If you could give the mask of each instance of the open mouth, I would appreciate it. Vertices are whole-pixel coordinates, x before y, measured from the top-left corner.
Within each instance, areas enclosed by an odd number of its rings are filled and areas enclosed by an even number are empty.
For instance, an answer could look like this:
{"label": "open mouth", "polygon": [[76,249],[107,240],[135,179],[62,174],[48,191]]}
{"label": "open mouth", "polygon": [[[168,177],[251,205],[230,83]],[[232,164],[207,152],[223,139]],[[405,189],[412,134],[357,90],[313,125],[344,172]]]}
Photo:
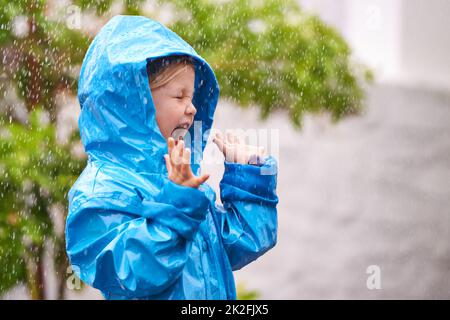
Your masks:
{"label": "open mouth", "polygon": [[174,139],[176,141],[177,141],[181,138],[182,140],[188,131],[191,125],[191,123],[183,123],[175,128],[172,132],[171,135]]}

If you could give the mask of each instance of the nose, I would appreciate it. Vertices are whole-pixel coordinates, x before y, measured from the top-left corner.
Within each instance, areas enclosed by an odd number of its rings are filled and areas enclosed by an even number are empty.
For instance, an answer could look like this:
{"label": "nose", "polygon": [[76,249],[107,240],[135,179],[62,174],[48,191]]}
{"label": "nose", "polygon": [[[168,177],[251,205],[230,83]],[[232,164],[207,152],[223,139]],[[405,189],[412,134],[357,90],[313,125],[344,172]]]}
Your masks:
{"label": "nose", "polygon": [[186,111],[186,115],[187,114],[194,116],[195,116],[195,115],[197,111],[197,110],[194,105],[190,102],[187,107]]}

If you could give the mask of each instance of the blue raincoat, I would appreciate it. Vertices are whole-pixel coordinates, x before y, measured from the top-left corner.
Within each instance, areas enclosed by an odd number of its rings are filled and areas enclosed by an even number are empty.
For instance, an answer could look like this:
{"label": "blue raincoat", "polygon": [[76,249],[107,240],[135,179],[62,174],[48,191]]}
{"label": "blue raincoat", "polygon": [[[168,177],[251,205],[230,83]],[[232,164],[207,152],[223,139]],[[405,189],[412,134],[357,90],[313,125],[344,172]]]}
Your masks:
{"label": "blue raincoat", "polygon": [[[272,156],[267,157],[262,167],[225,162],[225,172],[220,184],[221,205],[216,204],[216,194],[206,182],[198,189],[177,185],[168,179],[163,155],[168,152],[166,142],[158,127],[146,70],[146,63],[157,57],[179,54],[192,56],[195,61],[195,93],[193,102],[197,109],[194,121],[201,121],[203,134],[211,128],[220,88],[209,64],[197,54],[191,46],[166,27],[145,17],[131,16],[116,16],[105,25],[90,45],[82,66],[78,90],[81,112],[78,123],[83,145],[88,156],[88,164],[69,192],[69,211],[66,223],[66,249],[73,269],[84,282],[100,290],[106,299],[236,299],[236,292],[232,271],[240,269],[275,246],[277,235],[276,163]],[[194,154],[201,155],[207,141],[205,136],[197,145],[191,145]],[[199,174],[199,159],[193,159],[192,170]],[[262,168],[273,174],[261,175]],[[192,126],[189,134],[194,135]]]}

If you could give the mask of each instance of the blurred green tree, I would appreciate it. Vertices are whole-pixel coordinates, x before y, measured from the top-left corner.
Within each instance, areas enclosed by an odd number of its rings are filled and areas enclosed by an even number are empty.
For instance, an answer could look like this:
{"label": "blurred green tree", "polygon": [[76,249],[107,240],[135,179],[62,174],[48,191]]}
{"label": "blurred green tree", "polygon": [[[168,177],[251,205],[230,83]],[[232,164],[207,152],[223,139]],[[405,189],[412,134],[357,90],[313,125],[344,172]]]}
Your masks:
{"label": "blurred green tree", "polygon": [[[67,261],[64,253],[64,237],[56,231],[57,227],[51,217],[52,207],[61,205],[65,216],[66,193],[82,169],[82,161],[71,156],[71,145],[80,139],[75,135],[64,145],[58,144],[54,138],[58,111],[57,98],[60,93],[75,95],[79,68],[92,37],[83,25],[75,26],[70,23],[77,14],[94,16],[92,22],[106,22],[111,13],[142,14],[158,20],[168,12],[172,19],[167,25],[189,42],[213,67],[218,77],[222,97],[230,99],[243,108],[252,105],[258,107],[262,118],[267,118],[275,109],[286,110],[294,127],[300,127],[304,114],[310,112],[329,112],[335,120],[362,110],[364,95],[362,84],[371,78],[370,71],[352,61],[349,47],[338,33],[315,16],[302,12],[295,0],[229,0],[225,1],[189,0],[146,1],[142,0],[74,0],[58,7],[58,1],[34,0],[0,1],[0,111],[3,115],[0,125],[0,196],[0,264],[5,271],[0,276],[0,295],[21,281],[27,284],[33,298],[44,298],[43,257],[46,240],[50,239],[54,245],[55,266],[59,280],[59,298],[63,297]],[[44,111],[32,112],[42,108],[49,116],[49,124],[42,124],[39,120]],[[22,104],[29,120],[21,119],[19,111]]]}
{"label": "blurred green tree", "polygon": [[329,111],[335,121],[343,116],[360,112],[363,105],[364,92],[361,86],[361,81],[370,81],[372,77],[371,71],[361,65],[352,62],[350,49],[342,37],[331,27],[325,24],[319,17],[302,12],[296,1],[281,0],[233,0],[222,2],[203,0],[170,0],[172,4],[177,7],[177,17],[171,26],[173,30],[189,42],[213,66],[218,78],[222,96],[229,98],[241,106],[245,107],[252,104],[259,107],[262,118],[266,118],[276,109],[287,110],[294,126],[300,127],[303,116],[306,112]]}
{"label": "blurred green tree", "polygon": [[[69,188],[75,181],[84,164],[84,160],[79,159],[71,154],[70,148],[72,142],[78,139],[77,133],[73,135],[65,145],[61,145],[56,142],[55,126],[51,123],[46,121],[42,110],[36,109],[30,115],[29,122],[25,124],[11,122],[5,117],[0,118],[0,196],[2,200],[0,204],[0,264],[2,268],[0,275],[0,294],[21,282],[26,284],[33,299],[39,299],[44,298],[44,252],[46,241],[50,240],[53,246],[54,264],[59,277],[59,286],[62,293],[67,266],[65,251],[63,231],[61,224],[64,220],[67,203],[66,196]],[[60,219],[60,229],[57,228],[57,214]]]}
{"label": "blurred green tree", "polygon": [[[44,0],[28,0],[14,1],[0,0],[0,45],[2,64],[0,64],[0,102],[5,105],[10,105],[11,101],[4,101],[10,89],[23,102],[29,112],[40,105],[50,112],[51,120],[54,121],[56,116],[56,102],[55,98],[61,91],[75,92],[78,75],[76,67],[80,65],[89,44],[90,38],[78,30],[71,29],[66,22],[65,12],[62,8],[62,15],[50,15],[51,11]],[[15,112],[10,112],[11,116],[15,116]]]}

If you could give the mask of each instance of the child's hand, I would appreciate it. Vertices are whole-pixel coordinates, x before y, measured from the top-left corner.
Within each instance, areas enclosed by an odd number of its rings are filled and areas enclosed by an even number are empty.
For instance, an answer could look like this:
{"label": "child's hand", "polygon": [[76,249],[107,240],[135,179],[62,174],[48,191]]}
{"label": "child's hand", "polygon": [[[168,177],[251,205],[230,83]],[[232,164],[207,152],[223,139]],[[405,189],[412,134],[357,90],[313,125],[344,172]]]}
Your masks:
{"label": "child's hand", "polygon": [[168,154],[164,155],[166,165],[168,172],[168,176],[170,180],[177,184],[190,187],[197,188],[209,178],[209,174],[205,174],[198,177],[193,174],[190,164],[191,153],[190,149],[184,147],[184,141],[179,139],[177,144],[175,144],[175,140],[171,137],[169,137],[168,142]]}
{"label": "child's hand", "polygon": [[217,133],[213,141],[224,155],[226,160],[229,162],[232,162],[244,164],[248,164],[251,157],[257,157],[262,158],[265,154],[264,148],[262,147],[247,145],[242,139],[231,133],[227,133],[227,137],[225,140],[220,133]]}

